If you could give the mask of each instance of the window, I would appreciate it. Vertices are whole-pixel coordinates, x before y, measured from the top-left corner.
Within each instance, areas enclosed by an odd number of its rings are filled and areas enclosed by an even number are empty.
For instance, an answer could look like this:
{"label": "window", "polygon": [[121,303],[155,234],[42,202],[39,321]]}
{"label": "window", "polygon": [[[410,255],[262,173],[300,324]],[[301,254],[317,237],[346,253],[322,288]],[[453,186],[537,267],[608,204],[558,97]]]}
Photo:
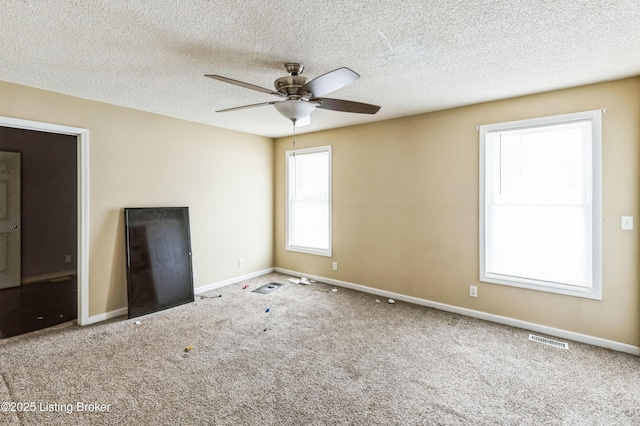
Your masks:
{"label": "window", "polygon": [[286,249],[300,252],[327,256],[331,257],[331,146],[286,151],[287,210]]}
{"label": "window", "polygon": [[558,116],[480,126],[480,281],[597,299],[601,299],[601,112],[600,110]]}

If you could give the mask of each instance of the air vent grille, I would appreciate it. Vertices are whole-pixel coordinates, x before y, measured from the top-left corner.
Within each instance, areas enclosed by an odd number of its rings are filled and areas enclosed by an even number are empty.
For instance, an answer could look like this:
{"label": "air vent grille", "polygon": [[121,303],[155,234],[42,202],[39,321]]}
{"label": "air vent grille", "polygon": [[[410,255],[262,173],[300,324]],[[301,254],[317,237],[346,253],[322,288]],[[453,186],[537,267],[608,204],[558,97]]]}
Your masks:
{"label": "air vent grille", "polygon": [[567,343],[554,340],[530,334],[529,336],[529,340],[532,341],[540,343],[559,348],[564,349],[568,349],[568,345]]}

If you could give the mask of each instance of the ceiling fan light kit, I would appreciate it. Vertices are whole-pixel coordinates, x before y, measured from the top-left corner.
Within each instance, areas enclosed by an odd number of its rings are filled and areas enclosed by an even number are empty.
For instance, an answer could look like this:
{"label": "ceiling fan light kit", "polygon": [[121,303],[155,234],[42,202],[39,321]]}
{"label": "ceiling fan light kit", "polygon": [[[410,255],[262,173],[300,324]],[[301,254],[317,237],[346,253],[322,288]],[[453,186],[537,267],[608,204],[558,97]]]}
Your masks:
{"label": "ceiling fan light kit", "polygon": [[215,112],[226,112],[268,105],[274,105],[278,112],[298,126],[310,124],[310,114],[317,108],[345,112],[369,114],[375,114],[380,108],[379,106],[357,102],[338,99],[320,98],[326,94],[335,91],[357,80],[360,76],[353,71],[345,67],[337,69],[310,80],[300,75],[304,69],[304,65],[297,63],[287,63],[283,66],[289,75],[276,79],[274,83],[275,91],[218,75],[206,75],[206,77],[253,90],[277,96],[284,100],[260,103],[224,109]]}
{"label": "ceiling fan light kit", "polygon": [[308,116],[315,110],[316,106],[309,102],[302,102],[298,100],[287,100],[275,103],[274,105],[278,112],[288,119],[295,122]]}

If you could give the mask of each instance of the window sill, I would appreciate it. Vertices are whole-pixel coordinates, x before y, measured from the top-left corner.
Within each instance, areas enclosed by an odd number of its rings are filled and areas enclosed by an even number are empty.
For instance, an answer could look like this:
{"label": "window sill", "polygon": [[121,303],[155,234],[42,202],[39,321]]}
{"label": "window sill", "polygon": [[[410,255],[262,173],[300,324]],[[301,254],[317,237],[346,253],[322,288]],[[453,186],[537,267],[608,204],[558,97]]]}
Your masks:
{"label": "window sill", "polygon": [[492,275],[481,276],[479,281],[483,282],[533,290],[570,296],[598,300],[602,300],[601,293],[595,284],[593,288],[566,285],[550,282],[527,280],[519,280],[517,278],[491,274]]}
{"label": "window sill", "polygon": [[328,257],[332,257],[332,255],[331,250],[313,249],[315,248],[301,247],[291,246],[286,248],[287,251],[297,252],[301,253],[321,256]]}

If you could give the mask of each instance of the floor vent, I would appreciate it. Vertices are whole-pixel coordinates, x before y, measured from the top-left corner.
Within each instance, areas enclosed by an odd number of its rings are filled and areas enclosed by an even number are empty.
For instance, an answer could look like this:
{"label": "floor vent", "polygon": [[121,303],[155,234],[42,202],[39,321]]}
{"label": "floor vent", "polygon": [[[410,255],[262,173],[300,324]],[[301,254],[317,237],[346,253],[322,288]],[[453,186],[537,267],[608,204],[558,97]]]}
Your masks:
{"label": "floor vent", "polygon": [[568,345],[567,343],[554,340],[530,334],[529,336],[529,340],[563,349],[568,349]]}
{"label": "floor vent", "polygon": [[282,286],[282,284],[273,282],[264,285],[252,291],[254,292],[262,294],[267,294],[273,291],[274,291]]}

